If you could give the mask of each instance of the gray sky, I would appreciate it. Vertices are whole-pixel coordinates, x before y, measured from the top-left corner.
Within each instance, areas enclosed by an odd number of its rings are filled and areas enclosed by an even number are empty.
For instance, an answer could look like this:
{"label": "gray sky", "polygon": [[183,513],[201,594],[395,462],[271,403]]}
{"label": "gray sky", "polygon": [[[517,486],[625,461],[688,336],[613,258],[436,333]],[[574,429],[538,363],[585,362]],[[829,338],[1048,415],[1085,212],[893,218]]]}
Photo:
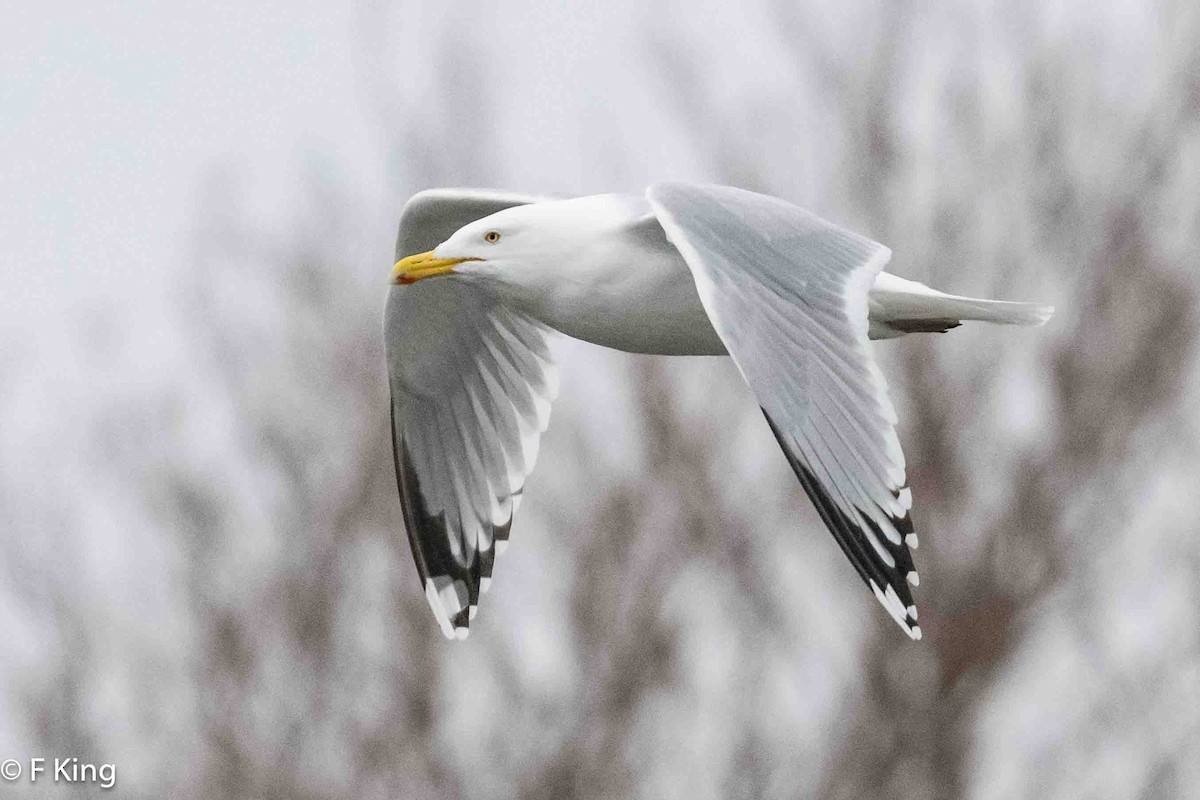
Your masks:
{"label": "gray sky", "polygon": [[13,6],[0,29],[0,99],[7,122],[0,128],[0,213],[5,220],[6,291],[0,297],[4,328],[43,335],[44,314],[58,314],[79,301],[129,302],[129,291],[146,301],[161,294],[163,283],[176,273],[185,252],[198,177],[213,163],[229,159],[250,165],[270,186],[271,200],[282,200],[286,174],[306,151],[318,148],[340,154],[362,149],[364,133],[349,52],[350,21],[342,4],[264,2],[163,6],[145,2],[103,3],[52,2]]}

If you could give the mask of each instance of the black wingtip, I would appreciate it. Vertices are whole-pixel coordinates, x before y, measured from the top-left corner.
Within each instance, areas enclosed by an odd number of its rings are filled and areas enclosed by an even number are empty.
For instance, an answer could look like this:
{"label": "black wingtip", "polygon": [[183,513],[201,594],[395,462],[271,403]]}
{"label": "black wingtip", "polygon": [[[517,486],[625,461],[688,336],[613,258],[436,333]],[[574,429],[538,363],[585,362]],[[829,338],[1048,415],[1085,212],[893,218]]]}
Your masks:
{"label": "black wingtip", "polygon": [[[919,583],[907,542],[915,540],[910,514],[906,512],[902,518],[888,515],[900,535],[900,543],[893,543],[868,515],[859,515],[859,521],[853,520],[841,509],[812,472],[793,452],[786,439],[764,408],[766,420],[798,479],[822,520],[862,579],[889,613],[914,640],[921,638],[915,605],[909,586]],[[893,558],[894,566],[889,567],[874,551],[863,532],[864,524]]]}
{"label": "black wingtip", "polygon": [[[430,514],[424,500],[420,482],[404,438],[397,429],[393,403],[391,416],[392,424],[393,458],[405,527],[421,586],[445,634],[450,638],[465,638],[471,620],[480,603],[482,593],[490,583],[498,547],[507,543],[511,529],[512,516],[502,525],[485,525],[488,529],[480,533],[480,538],[492,542],[486,550],[469,550],[463,559],[456,558],[451,548],[451,535],[458,536],[460,532],[452,530],[445,513]],[[445,584],[465,587],[465,593],[443,597],[439,591]],[[429,588],[432,580],[434,589]]]}

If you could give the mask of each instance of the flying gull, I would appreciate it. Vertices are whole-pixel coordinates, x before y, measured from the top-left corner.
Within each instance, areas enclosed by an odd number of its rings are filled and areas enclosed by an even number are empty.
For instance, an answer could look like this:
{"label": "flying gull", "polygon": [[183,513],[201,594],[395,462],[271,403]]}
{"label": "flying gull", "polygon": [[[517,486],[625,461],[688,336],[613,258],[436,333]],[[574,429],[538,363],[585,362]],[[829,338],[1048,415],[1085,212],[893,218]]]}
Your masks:
{"label": "flying gull", "polygon": [[910,551],[917,546],[895,412],[867,341],[919,332],[943,332],[967,320],[1020,325],[1042,325],[1054,310],[1046,306],[951,296],[882,271],[891,250],[777,198],[729,187],[668,183],[649,186],[644,195],[610,194],[555,200],[487,190],[437,189],[418,193],[403,208],[384,322],[396,471],[406,527],[423,588],[440,628],[448,638],[463,639],[491,580],[496,555],[503,551],[559,385],[546,340],[553,331],[626,352],[669,355],[729,355],[748,384],[799,481],[844,553],[890,615],[914,640],[922,637],[911,592],[919,581]]}

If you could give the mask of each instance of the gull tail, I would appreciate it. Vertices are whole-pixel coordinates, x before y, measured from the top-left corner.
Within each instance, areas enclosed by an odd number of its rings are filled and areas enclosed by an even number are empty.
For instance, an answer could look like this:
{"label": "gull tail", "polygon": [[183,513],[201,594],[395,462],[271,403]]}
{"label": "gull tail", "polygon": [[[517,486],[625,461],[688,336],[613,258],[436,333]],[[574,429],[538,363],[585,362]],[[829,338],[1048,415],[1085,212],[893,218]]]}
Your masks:
{"label": "gull tail", "polygon": [[999,324],[1035,326],[1044,324],[1054,312],[1053,306],[1030,303],[978,299],[945,294],[922,284],[880,272],[869,294],[869,334],[872,339],[892,338],[915,332],[943,332],[958,326],[964,321],[981,321]]}

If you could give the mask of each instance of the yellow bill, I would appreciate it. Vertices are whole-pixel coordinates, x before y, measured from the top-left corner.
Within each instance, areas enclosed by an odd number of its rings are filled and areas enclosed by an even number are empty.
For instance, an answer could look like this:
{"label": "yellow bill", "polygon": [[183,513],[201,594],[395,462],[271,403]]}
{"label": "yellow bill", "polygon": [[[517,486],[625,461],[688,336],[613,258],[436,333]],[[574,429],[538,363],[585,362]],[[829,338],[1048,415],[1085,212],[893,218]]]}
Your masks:
{"label": "yellow bill", "polygon": [[434,250],[409,256],[397,262],[393,268],[391,282],[395,284],[408,285],[422,279],[452,273],[454,266],[465,261],[477,260],[479,259],[459,258],[442,259],[434,256]]}

